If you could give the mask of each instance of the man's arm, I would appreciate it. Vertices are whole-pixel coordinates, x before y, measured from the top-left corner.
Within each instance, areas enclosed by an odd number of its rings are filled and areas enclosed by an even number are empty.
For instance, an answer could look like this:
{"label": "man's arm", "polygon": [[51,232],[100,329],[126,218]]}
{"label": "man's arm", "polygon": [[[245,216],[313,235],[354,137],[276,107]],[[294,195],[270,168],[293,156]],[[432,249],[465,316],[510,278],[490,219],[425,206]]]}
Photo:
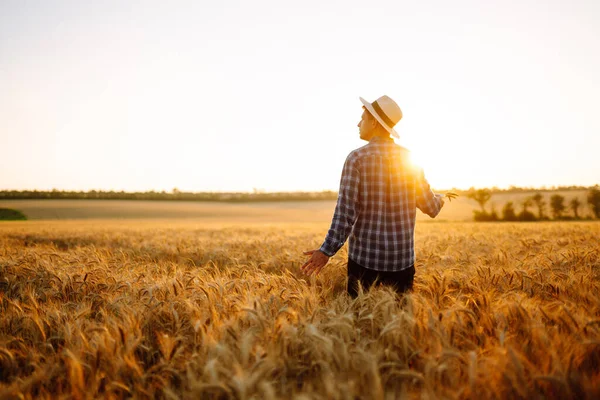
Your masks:
{"label": "man's arm", "polygon": [[419,169],[417,172],[416,187],[416,205],[421,211],[433,218],[435,218],[439,213],[444,203],[443,196],[439,194],[434,194],[430,187],[430,186],[424,175],[423,169]]}
{"label": "man's arm", "polygon": [[340,185],[338,199],[331,226],[325,239],[319,250],[330,257],[334,255],[343,245],[347,239],[350,233],[358,215],[360,175],[354,159],[349,156],[344,165]]}
{"label": "man's arm", "polygon": [[323,243],[319,249],[303,253],[312,257],[301,267],[304,272],[309,275],[313,272],[318,273],[327,263],[330,257],[334,255],[343,245],[347,239],[355,222],[358,215],[360,176],[355,160],[349,155],[344,165],[337,202],[331,226]]}

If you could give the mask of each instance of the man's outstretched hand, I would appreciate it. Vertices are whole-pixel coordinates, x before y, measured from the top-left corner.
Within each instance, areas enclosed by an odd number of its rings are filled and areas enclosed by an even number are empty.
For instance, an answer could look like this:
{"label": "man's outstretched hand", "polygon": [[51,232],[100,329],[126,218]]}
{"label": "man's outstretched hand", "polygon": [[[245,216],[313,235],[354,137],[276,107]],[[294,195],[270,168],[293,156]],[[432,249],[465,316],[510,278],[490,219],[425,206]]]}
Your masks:
{"label": "man's outstretched hand", "polygon": [[325,254],[318,249],[316,250],[312,250],[303,252],[304,255],[309,255],[310,259],[300,268],[305,274],[310,276],[314,272],[316,276],[328,262],[330,257]]}
{"label": "man's outstretched hand", "polygon": [[459,195],[454,192],[447,192],[446,194],[445,192],[445,197],[446,197],[451,201],[457,197],[459,197],[457,196]]}

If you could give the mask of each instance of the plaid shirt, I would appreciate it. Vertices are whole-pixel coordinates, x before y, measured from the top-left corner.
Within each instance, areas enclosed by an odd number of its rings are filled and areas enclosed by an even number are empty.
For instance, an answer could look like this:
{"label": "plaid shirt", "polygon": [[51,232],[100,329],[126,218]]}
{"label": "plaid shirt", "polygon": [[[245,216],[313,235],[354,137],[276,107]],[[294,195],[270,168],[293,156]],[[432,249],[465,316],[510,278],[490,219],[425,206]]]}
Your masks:
{"label": "plaid shirt", "polygon": [[341,178],[338,199],[331,226],[320,250],[328,256],[332,256],[343,246],[349,235],[349,258],[366,268],[379,271],[398,271],[408,268],[414,264],[414,231],[417,208],[432,217],[436,216],[442,208],[441,195],[434,194],[424,176],[423,170],[411,164],[408,150],[394,143],[393,139],[375,137],[366,145],[351,152],[345,162]]}

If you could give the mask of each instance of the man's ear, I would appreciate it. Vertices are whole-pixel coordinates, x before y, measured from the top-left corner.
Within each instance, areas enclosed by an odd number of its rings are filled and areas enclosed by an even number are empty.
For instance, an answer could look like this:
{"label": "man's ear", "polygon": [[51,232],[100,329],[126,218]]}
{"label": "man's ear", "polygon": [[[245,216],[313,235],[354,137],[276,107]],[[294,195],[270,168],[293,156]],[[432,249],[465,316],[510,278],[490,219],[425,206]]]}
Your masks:
{"label": "man's ear", "polygon": [[375,129],[379,123],[375,118],[371,116],[370,120],[370,124],[372,129]]}

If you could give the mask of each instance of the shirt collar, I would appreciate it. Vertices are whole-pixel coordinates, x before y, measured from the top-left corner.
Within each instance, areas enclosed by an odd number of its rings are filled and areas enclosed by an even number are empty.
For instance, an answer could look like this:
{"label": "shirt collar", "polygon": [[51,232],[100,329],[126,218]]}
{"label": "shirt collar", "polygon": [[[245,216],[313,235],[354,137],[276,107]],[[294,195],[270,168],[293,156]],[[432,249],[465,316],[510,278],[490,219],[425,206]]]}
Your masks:
{"label": "shirt collar", "polygon": [[393,139],[390,137],[374,136],[376,137],[371,138],[369,142],[370,143],[388,143],[393,142]]}

